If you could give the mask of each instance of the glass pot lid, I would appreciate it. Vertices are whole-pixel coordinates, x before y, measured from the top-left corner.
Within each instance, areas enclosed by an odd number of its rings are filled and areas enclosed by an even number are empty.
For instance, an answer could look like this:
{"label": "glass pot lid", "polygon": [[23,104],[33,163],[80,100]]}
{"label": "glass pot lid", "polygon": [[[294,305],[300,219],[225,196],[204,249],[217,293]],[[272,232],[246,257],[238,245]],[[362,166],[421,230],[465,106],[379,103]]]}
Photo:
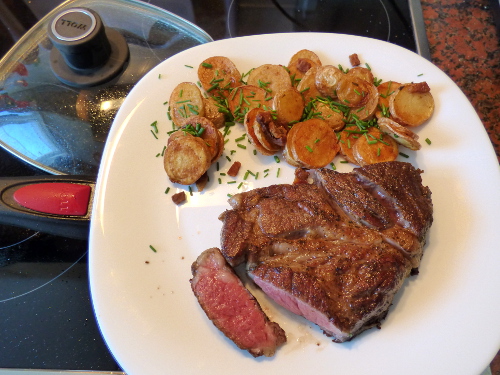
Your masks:
{"label": "glass pot lid", "polygon": [[55,9],[32,28],[0,61],[0,146],[29,163],[52,174],[96,175],[107,135],[115,115],[126,96],[136,83],[157,64],[181,51],[213,40],[210,36],[193,24],[161,8],[138,1],[116,0],[70,0]]}

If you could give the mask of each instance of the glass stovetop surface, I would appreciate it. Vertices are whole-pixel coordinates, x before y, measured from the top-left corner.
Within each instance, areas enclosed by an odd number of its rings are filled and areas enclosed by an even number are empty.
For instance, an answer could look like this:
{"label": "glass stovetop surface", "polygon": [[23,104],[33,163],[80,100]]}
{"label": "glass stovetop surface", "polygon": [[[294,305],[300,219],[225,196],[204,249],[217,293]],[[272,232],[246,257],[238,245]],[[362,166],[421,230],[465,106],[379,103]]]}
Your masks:
{"label": "glass stovetop surface", "polygon": [[[53,236],[29,230],[0,225],[0,332],[0,368],[27,368],[73,370],[121,371],[108,350],[99,332],[90,301],[87,264],[87,241]],[[344,33],[372,37],[398,44],[412,50],[416,50],[409,7],[406,0],[210,0],[156,0],[151,2],[188,20],[204,29],[214,40],[263,33],[313,31]],[[0,55],[5,54],[19,37],[41,18],[62,2],[58,0],[5,0],[0,2],[16,19],[6,19],[5,12],[0,9],[3,15],[0,19]],[[45,174],[41,171],[21,161],[0,148],[0,176],[19,176]]]}

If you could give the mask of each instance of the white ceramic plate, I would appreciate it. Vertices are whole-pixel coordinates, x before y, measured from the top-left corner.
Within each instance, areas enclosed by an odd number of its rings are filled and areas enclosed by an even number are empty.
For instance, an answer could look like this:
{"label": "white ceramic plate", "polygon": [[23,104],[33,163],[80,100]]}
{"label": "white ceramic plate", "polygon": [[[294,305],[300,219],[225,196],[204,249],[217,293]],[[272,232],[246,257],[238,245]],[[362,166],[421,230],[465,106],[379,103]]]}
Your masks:
{"label": "white ceramic plate", "polygon": [[[498,228],[500,205],[500,175],[497,161],[485,130],[474,110],[458,87],[439,69],[413,52],[381,41],[346,35],[301,33],[254,36],[224,40],[202,45],[183,52],[158,65],[132,91],[119,111],[110,133],[98,180],[90,236],[90,284],[96,316],[103,335],[117,361],[129,375],[158,374],[368,374],[477,374],[486,368],[500,346],[500,232]],[[371,329],[348,343],[334,344],[315,326],[275,305],[256,290],[256,295],[271,319],[279,323],[287,333],[288,341],[273,358],[255,358],[237,348],[218,331],[203,313],[190,289],[190,265],[204,249],[219,245],[219,214],[228,208],[227,194],[275,183],[292,183],[293,169],[282,160],[278,165],[272,157],[253,156],[251,144],[243,142],[247,149],[237,148],[235,140],[244,131],[234,126],[217,171],[215,165],[209,170],[210,182],[205,191],[189,196],[186,204],[178,207],[171,202],[172,193],[188,189],[170,183],[163,169],[161,154],[171,128],[165,103],[176,84],[185,81],[197,82],[197,66],[207,57],[217,55],[230,57],[242,73],[263,63],[286,64],[294,53],[303,48],[314,50],[325,64],[349,66],[349,55],[357,52],[363,64],[368,63],[376,77],[402,82],[427,81],[436,101],[435,113],[430,121],[417,129],[423,144],[422,150],[414,152],[401,148],[410,158],[401,158],[424,170],[423,181],[432,189],[435,213],[419,275],[408,279],[397,296],[381,329]],[[243,163],[235,184],[226,184],[233,179],[219,175],[231,165],[226,156]],[[260,172],[257,180],[251,176],[238,188],[246,169]],[[334,162],[341,172],[352,169],[337,158]],[[157,140],[151,132],[155,120],[159,131]]]}

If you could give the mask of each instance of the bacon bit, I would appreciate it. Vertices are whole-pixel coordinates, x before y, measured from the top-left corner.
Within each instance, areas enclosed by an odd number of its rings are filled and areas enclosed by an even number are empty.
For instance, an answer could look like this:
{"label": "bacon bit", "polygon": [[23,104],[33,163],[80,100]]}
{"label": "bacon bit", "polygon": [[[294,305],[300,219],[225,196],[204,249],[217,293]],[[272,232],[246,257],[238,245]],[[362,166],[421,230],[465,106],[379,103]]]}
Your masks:
{"label": "bacon bit", "polygon": [[206,172],[196,181],[196,185],[198,192],[204,191],[203,190],[207,183],[209,178],[208,179],[208,175]]}
{"label": "bacon bit", "polygon": [[359,66],[361,63],[357,54],[356,53],[349,55],[349,59],[352,66]]}
{"label": "bacon bit", "polygon": [[236,177],[236,176],[238,173],[241,166],[241,163],[237,161],[235,161],[229,169],[227,173],[227,175],[231,176],[232,177]]}
{"label": "bacon bit", "polygon": [[302,168],[296,168],[294,174],[295,174],[295,178],[293,182],[293,184],[301,184],[308,183],[307,181],[309,177],[309,172],[306,170]]}
{"label": "bacon bit", "polygon": [[430,88],[426,82],[424,81],[425,82],[416,83],[412,83],[407,85],[407,89],[409,93],[425,93],[430,92]]}
{"label": "bacon bit", "polygon": [[174,194],[172,197],[172,201],[177,205],[179,205],[186,201],[186,196],[185,192],[179,192],[181,193]]}
{"label": "bacon bit", "polygon": [[303,58],[299,58],[297,62],[297,70],[301,72],[302,73],[306,73],[312,66],[311,62],[309,59]]}

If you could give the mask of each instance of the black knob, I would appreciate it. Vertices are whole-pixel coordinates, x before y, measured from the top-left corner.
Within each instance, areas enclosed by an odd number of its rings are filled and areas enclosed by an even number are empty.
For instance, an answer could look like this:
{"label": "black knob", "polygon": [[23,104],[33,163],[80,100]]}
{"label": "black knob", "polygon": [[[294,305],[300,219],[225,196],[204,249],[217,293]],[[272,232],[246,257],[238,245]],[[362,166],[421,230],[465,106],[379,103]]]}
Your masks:
{"label": "black knob", "polygon": [[123,36],[116,30],[105,27],[99,15],[93,10],[86,8],[70,8],[62,11],[55,16],[48,26],[48,35],[54,46],[50,55],[52,70],[61,81],[70,85],[81,87],[97,85],[111,79],[121,71],[129,56],[128,46]]}

